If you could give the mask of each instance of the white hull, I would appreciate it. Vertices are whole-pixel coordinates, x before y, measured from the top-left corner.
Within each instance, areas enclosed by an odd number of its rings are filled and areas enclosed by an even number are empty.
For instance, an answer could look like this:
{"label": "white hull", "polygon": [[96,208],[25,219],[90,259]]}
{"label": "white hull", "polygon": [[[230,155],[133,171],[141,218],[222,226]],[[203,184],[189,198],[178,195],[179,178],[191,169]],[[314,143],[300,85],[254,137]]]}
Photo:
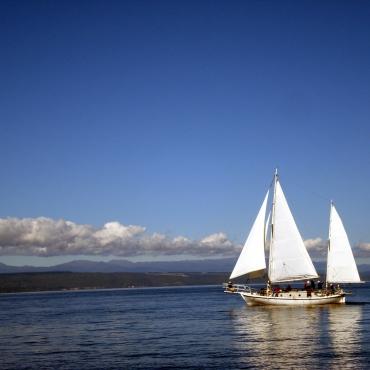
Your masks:
{"label": "white hull", "polygon": [[270,296],[263,295],[253,292],[238,292],[241,296],[248,305],[293,305],[295,306],[310,305],[337,304],[341,304],[345,303],[345,294],[343,293],[334,294],[326,295],[322,295],[312,294],[311,296],[307,296],[306,291],[298,291],[296,292],[284,293],[277,296],[270,295]]}

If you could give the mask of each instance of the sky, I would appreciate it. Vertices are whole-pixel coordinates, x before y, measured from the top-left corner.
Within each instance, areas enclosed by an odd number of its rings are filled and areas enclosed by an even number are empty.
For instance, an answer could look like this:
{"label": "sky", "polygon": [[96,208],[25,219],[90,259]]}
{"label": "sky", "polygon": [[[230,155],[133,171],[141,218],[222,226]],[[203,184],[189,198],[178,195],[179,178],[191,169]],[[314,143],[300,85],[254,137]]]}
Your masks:
{"label": "sky", "polygon": [[0,161],[0,263],[45,265],[83,257],[98,260],[117,258],[149,260],[237,256],[251,226],[277,166],[285,193],[306,246],[322,250],[328,235],[329,201],[333,199],[358,258],[370,259],[369,185],[370,181],[370,3],[366,1],[180,1],[80,1],[4,1],[0,2],[0,125],[1,130]]}

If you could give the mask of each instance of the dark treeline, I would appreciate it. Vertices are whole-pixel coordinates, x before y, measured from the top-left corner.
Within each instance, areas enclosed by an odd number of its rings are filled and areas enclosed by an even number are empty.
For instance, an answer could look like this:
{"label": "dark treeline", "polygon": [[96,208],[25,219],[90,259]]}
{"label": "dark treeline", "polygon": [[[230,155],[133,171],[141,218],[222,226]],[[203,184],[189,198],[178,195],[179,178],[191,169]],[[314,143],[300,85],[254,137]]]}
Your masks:
{"label": "dark treeline", "polygon": [[0,293],[40,291],[70,290],[77,289],[100,289],[117,288],[140,287],[150,287],[171,286],[221,284],[227,280],[229,274],[225,273],[84,273],[62,272],[48,272],[44,273],[30,273],[0,274]]}
{"label": "dark treeline", "polygon": [[[191,272],[189,273],[157,273],[153,272],[147,273],[133,273],[129,272],[109,273],[95,273],[85,272],[81,273],[73,272],[38,272],[36,273],[22,273],[0,274],[0,293],[43,291],[71,290],[78,289],[100,289],[119,288],[142,287],[156,287],[171,286],[194,285],[214,285],[221,284],[228,281],[229,273],[220,272],[204,273]],[[361,276],[363,280],[370,280],[370,274],[364,274]],[[245,279],[240,278],[233,282],[240,283],[248,283]],[[265,280],[261,279],[252,281],[255,283],[261,283]]]}

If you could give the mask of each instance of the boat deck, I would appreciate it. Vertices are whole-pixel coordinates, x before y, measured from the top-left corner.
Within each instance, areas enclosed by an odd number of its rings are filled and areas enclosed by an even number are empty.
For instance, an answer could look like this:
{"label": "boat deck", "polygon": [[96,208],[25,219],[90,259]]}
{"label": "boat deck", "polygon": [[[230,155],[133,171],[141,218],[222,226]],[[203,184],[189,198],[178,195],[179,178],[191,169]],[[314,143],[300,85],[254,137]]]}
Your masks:
{"label": "boat deck", "polygon": [[225,283],[223,285],[225,293],[234,294],[248,293],[248,294],[261,296],[264,297],[270,297],[293,298],[299,298],[322,297],[326,297],[335,295],[348,294],[343,292],[342,288],[328,289],[304,289],[292,288],[288,289],[274,288],[271,290],[269,290],[264,287],[258,290],[250,287],[250,286],[242,284],[232,284],[232,285]]}

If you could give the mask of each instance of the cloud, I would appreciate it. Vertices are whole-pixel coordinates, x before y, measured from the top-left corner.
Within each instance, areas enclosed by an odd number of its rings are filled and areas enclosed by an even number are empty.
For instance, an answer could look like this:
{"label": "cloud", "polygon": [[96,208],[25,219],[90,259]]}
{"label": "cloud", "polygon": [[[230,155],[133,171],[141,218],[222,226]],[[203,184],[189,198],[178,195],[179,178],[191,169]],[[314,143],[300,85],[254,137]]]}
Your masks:
{"label": "cloud", "polygon": [[370,243],[360,243],[357,247],[358,249],[368,252],[370,252]]}
{"label": "cloud", "polygon": [[355,257],[360,257],[360,258],[364,257],[365,258],[370,256],[370,243],[365,243],[364,242],[357,244],[353,249],[353,250]]}
{"label": "cloud", "polygon": [[110,255],[126,257],[142,255],[180,255],[184,254],[202,256],[234,256],[240,251],[241,246],[235,244],[229,240],[226,234],[220,233],[209,235],[199,240],[192,240],[183,236],[172,237],[159,233],[148,233],[145,227],[137,225],[124,225],[116,221],[106,223],[100,228],[96,228],[90,225],[77,224],[73,222],[64,220],[55,220],[43,217],[37,218],[10,218],[0,219],[0,255],[22,255],[45,256],[76,255]]}
{"label": "cloud", "polygon": [[[229,240],[226,234],[221,232],[212,234],[197,240],[193,240],[183,236],[172,237],[159,233],[148,233],[145,227],[137,225],[124,225],[117,221],[109,222],[98,228],[89,225],[79,224],[64,220],[56,220],[44,217],[37,218],[0,218],[0,255],[52,256],[75,255],[97,255],[102,256],[111,255],[119,257],[130,257],[144,255],[169,256],[190,255],[202,257],[225,256],[236,256],[240,253],[242,246]],[[327,241],[320,238],[313,238],[304,241],[310,255],[317,258],[326,258],[327,250]],[[360,243],[352,249],[356,257],[370,257],[370,243]]]}
{"label": "cloud", "polygon": [[[316,238],[312,239],[308,239],[304,241],[304,243],[311,257],[317,257],[326,258],[327,255],[328,241],[320,238]],[[362,258],[366,258],[370,257],[370,243],[361,243],[352,246],[352,250],[355,257]]]}
{"label": "cloud", "polygon": [[327,253],[328,241],[318,237],[316,238],[308,239],[304,240],[304,243],[311,257],[326,257]]}

